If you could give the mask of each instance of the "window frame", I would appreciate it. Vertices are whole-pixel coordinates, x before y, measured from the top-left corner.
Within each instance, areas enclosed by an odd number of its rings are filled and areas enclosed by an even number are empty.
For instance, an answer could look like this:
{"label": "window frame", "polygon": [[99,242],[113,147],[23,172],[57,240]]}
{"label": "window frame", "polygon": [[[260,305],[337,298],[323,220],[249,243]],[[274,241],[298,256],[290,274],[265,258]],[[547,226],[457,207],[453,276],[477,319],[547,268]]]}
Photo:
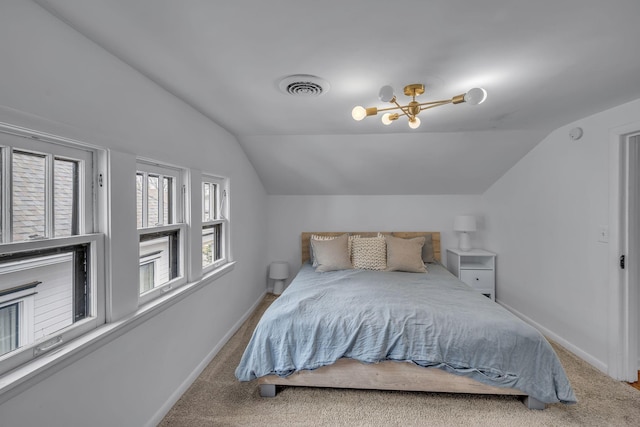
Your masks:
{"label": "window frame", "polygon": [[0,358],[11,353],[25,346],[32,344],[34,340],[34,296],[36,292],[30,289],[24,289],[0,296],[0,310],[6,307],[13,305],[17,305],[17,312],[16,314],[18,331],[17,332],[17,339],[18,343],[16,348],[6,353],[0,353]]}
{"label": "window frame", "polygon": [[[136,177],[141,171],[144,177],[151,175],[165,177],[171,177],[173,181],[173,205],[170,212],[170,217],[173,223],[169,224],[162,223],[151,226],[145,226],[145,220],[148,220],[145,206],[148,202],[147,192],[146,190],[148,179],[143,179],[142,200],[142,228],[137,228],[138,236],[138,261],[146,257],[140,255],[140,244],[145,235],[161,234],[174,232],[178,232],[177,253],[177,276],[143,293],[139,293],[140,285],[139,276],[137,281],[138,301],[139,306],[147,303],[178,287],[185,285],[188,281],[186,270],[187,263],[186,256],[186,251],[188,236],[188,230],[185,218],[186,169],[171,165],[163,164],[152,160],[138,158],[136,164]],[[158,200],[162,199],[159,194]]]}
{"label": "window frame", "polygon": [[40,355],[56,348],[95,329],[105,322],[105,306],[104,265],[100,260],[104,260],[104,235],[95,233],[91,234],[42,240],[31,242],[22,242],[0,245],[0,258],[6,255],[20,255],[24,253],[43,251],[65,247],[76,247],[80,245],[88,245],[87,253],[91,260],[87,274],[89,278],[87,292],[92,295],[87,304],[88,315],[82,319],[41,339],[35,339],[30,343],[0,357],[0,372],[6,372],[30,361]]}
{"label": "window frame", "polygon": [[[221,252],[221,257],[210,264],[205,265],[203,260],[201,261],[202,273],[207,274],[231,261],[229,239],[229,179],[208,173],[203,173],[201,177],[200,194],[202,205],[201,214],[200,247],[204,247],[203,237],[205,228],[215,227],[220,224],[220,241],[219,248]],[[204,189],[206,184],[212,184],[216,186],[216,196],[217,206],[214,206],[215,218],[209,220],[205,220],[205,202]],[[202,260],[202,254],[200,256]]]}
{"label": "window frame", "polygon": [[[59,142],[55,140],[45,146],[40,138],[9,134],[0,130],[0,162],[2,162],[0,184],[12,189],[13,179],[12,155],[14,151],[42,156],[46,157],[46,171],[45,192],[50,193],[54,192],[53,170],[52,165],[56,159],[67,161],[78,161],[78,196],[77,231],[78,235],[94,232],[97,222],[98,209],[93,209],[96,204],[96,196],[93,191],[95,178],[94,169],[97,169],[99,152],[95,149],[82,146],[75,146]],[[0,188],[2,204],[0,227],[4,224],[4,230],[0,232],[0,244],[11,243],[13,228],[11,216],[13,205],[13,191],[4,191]],[[45,239],[55,238],[53,209],[55,204],[54,197],[45,197]],[[15,147],[17,142],[20,147]]]}
{"label": "window frame", "polygon": [[[140,271],[138,272],[142,273],[142,268],[148,268],[148,272],[144,274],[146,277],[150,277],[152,282],[155,283],[155,278],[156,274],[155,274],[157,262],[158,257],[153,256],[151,257],[143,257],[146,259],[141,259],[139,265]],[[142,285],[144,283],[139,282],[139,288],[147,287]],[[140,291],[141,294],[147,291]],[[153,288],[153,286],[148,289],[149,290]]]}
{"label": "window frame", "polygon": [[[15,350],[0,356],[0,375],[36,360],[39,356],[55,349],[97,328],[106,322],[105,241],[104,234],[96,232],[103,220],[102,198],[98,196],[97,180],[101,166],[105,164],[106,150],[84,144],[80,142],[19,128],[2,125],[0,129],[0,143],[2,170],[0,177],[0,190],[2,202],[0,227],[4,227],[0,243],[0,260],[20,256],[26,253],[34,253],[68,247],[87,246],[87,255],[90,259],[87,272],[88,292],[91,296],[85,305],[87,312],[86,317],[48,335],[39,339],[25,339],[26,343]],[[32,240],[12,241],[13,231],[12,177],[13,172],[11,155],[14,151],[45,156],[47,164],[45,191],[46,206],[45,213],[46,232],[44,237]],[[55,188],[51,166],[58,159],[77,162],[77,183],[77,235],[55,237],[53,208],[55,208],[54,194]],[[20,300],[28,302],[29,294]]]}

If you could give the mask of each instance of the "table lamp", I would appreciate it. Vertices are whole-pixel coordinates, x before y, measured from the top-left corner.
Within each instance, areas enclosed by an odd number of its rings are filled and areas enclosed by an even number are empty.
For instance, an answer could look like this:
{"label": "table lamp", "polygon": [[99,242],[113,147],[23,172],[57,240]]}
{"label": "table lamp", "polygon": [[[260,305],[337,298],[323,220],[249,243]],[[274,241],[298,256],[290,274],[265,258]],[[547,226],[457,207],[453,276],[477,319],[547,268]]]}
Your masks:
{"label": "table lamp", "polygon": [[275,295],[279,295],[283,292],[284,288],[284,281],[288,278],[289,274],[289,266],[287,262],[283,261],[277,261],[271,263],[269,271],[269,278],[275,280],[274,285],[273,292]]}
{"label": "table lamp", "polygon": [[453,230],[460,233],[459,238],[459,249],[462,251],[469,251],[471,247],[469,231],[470,232],[476,231],[476,220],[475,216],[465,215],[460,215],[455,217]]}

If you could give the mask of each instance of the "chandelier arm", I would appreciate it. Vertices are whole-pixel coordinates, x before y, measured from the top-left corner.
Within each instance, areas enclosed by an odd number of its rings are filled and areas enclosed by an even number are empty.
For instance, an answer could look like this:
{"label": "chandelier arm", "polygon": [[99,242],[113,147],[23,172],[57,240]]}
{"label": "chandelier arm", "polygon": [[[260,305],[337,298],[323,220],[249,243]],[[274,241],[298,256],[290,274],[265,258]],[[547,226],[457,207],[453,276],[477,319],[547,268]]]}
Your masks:
{"label": "chandelier arm", "polygon": [[403,115],[404,115],[410,118],[414,117],[414,115],[410,114],[409,110],[409,106],[401,106],[394,98],[392,101],[397,107],[395,108],[399,108],[402,111]]}
{"label": "chandelier arm", "polygon": [[394,107],[380,108],[376,110],[379,112],[383,112],[397,110],[401,110],[403,115],[410,117],[410,115],[405,109],[409,106],[404,106],[398,105]]}
{"label": "chandelier arm", "polygon": [[[440,106],[449,104],[453,102],[451,98],[448,100],[444,100],[427,102],[419,104],[420,108],[420,111]],[[396,106],[384,108],[378,108],[376,112],[383,112],[397,110],[401,110],[403,115],[410,117],[412,116],[408,111],[408,105],[403,106],[395,102]]]}
{"label": "chandelier arm", "polygon": [[420,110],[421,111],[425,110],[430,109],[444,105],[450,104],[452,102],[442,102],[444,103],[429,105],[425,107],[421,107]]}
{"label": "chandelier arm", "polygon": [[[418,104],[421,108],[422,109],[426,109],[435,107],[452,103],[452,98],[447,100],[434,101],[422,103]],[[425,108],[421,107],[428,106]]]}
{"label": "chandelier arm", "polygon": [[410,119],[414,117],[416,116],[411,115],[411,114],[404,110],[404,108],[401,108],[402,114],[403,115],[407,116]]}
{"label": "chandelier arm", "polygon": [[402,108],[401,106],[396,106],[398,107],[394,107],[380,108],[377,110],[378,112],[391,111],[399,109],[403,109]]}

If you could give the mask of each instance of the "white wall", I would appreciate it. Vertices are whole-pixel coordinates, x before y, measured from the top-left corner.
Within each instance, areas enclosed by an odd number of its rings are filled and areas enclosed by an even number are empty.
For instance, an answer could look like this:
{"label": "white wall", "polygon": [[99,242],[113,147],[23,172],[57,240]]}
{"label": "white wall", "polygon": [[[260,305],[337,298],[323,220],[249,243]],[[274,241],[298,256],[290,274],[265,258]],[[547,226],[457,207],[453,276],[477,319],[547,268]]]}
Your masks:
{"label": "white wall", "polygon": [[[113,150],[112,193],[114,248],[113,294],[119,303],[135,295],[137,284],[134,189],[128,189],[128,175],[133,180],[136,155],[230,177],[231,189],[232,251],[237,263],[234,270],[134,329],[0,405],[0,424],[13,426],[104,425],[141,426],[155,418],[174,393],[264,292],[266,264],[266,193],[253,168],[234,137],[156,85],[55,18],[31,1],[3,0],[0,6],[0,57],[3,63],[0,78],[0,121],[83,141]],[[114,316],[121,319],[136,309],[134,305],[121,304]],[[214,96],[216,87],[207,88]]]}
{"label": "white wall", "polygon": [[[571,350],[606,372],[609,363],[607,353],[608,344],[607,323],[612,313],[608,313],[608,270],[609,248],[607,243],[598,242],[600,226],[609,226],[609,149],[611,129],[632,122],[640,122],[640,99],[569,124],[553,132],[492,186],[484,195],[483,199],[486,216],[487,248],[498,253],[497,294],[499,301],[538,324]],[[572,141],[568,135],[570,129],[577,126],[583,127],[584,135],[579,141]]]}
{"label": "white wall", "polygon": [[[300,265],[300,232],[308,231],[438,230],[442,232],[442,248],[457,246],[457,237],[451,229],[454,215],[467,213],[477,215],[479,219],[479,232],[474,234],[473,245],[497,252],[497,297],[500,302],[543,329],[545,333],[606,373],[608,362],[608,271],[609,245],[598,241],[600,228],[609,225],[609,156],[610,130],[631,122],[640,122],[640,99],[567,125],[554,131],[481,196],[268,196],[268,261],[285,260],[292,266],[292,277]],[[584,136],[577,142],[568,137],[569,130],[577,126],[584,128]]]}
{"label": "white wall", "polygon": [[[337,230],[441,230],[443,249],[458,242],[450,228],[455,214],[476,214],[482,219],[473,244],[498,252],[498,299],[557,334],[596,362],[606,364],[607,279],[606,272],[607,244],[597,243],[597,227],[608,224],[608,129],[640,118],[640,100],[577,122],[586,132],[579,142],[570,141],[566,135],[572,124],[551,134],[482,196],[268,196],[235,138],[28,0],[3,0],[0,6],[0,120],[92,143],[117,151],[115,175],[129,173],[135,154],[231,177],[232,241],[236,269],[131,331],[53,375],[0,406],[3,425],[142,425],[154,418],[175,391],[264,291],[268,261],[287,260],[296,272],[299,262],[299,232]],[[137,274],[115,274],[115,294],[127,297]],[[114,214],[135,212],[130,201],[116,198]],[[114,262],[127,263],[127,250],[117,246],[118,258]],[[127,230],[113,230],[127,243]]]}
{"label": "white wall", "polygon": [[268,262],[281,260],[289,262],[291,273],[287,285],[300,267],[300,233],[307,231],[440,231],[443,252],[448,247],[457,246],[458,240],[452,229],[454,216],[461,214],[472,214],[478,216],[478,232],[473,234],[472,244],[479,246],[483,245],[484,231],[481,195],[460,196],[390,196],[268,196]]}

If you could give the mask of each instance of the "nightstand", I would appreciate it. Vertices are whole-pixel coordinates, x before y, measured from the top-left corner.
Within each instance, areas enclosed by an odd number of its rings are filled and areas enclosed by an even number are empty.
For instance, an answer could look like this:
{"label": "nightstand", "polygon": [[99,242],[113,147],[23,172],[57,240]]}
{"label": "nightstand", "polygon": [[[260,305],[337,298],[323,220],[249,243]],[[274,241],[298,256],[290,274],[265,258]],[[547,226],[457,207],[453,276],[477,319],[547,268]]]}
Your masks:
{"label": "nightstand", "polygon": [[468,251],[462,251],[458,249],[447,249],[447,266],[448,270],[462,281],[491,299],[495,302],[495,262],[496,254],[482,249],[472,249]]}

